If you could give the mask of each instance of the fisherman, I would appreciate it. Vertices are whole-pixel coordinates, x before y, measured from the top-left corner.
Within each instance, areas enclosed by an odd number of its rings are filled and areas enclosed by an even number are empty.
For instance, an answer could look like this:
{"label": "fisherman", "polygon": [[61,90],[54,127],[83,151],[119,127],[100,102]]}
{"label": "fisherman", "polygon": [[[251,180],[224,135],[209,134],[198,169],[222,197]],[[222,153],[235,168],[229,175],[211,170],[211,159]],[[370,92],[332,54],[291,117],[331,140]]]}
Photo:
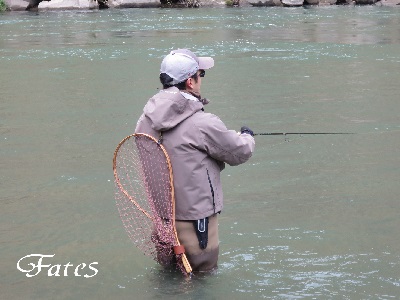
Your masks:
{"label": "fisherman", "polygon": [[223,195],[220,177],[220,173],[224,168],[226,163],[232,166],[244,163],[251,157],[255,147],[254,135],[252,130],[243,125],[240,132],[228,130],[222,121],[215,115],[205,112],[204,106],[210,102],[201,96],[200,88],[206,71],[214,66],[214,60],[210,57],[198,57],[188,49],[178,49],[170,52],[161,62],[160,79],[163,88],[147,102],[137,124],[135,132],[149,134],[161,142],[170,157],[173,173],[175,196],[175,210],[176,228],[180,242],[185,248],[186,255],[194,271],[209,271],[217,268],[219,249],[218,226],[218,214],[223,210]]}

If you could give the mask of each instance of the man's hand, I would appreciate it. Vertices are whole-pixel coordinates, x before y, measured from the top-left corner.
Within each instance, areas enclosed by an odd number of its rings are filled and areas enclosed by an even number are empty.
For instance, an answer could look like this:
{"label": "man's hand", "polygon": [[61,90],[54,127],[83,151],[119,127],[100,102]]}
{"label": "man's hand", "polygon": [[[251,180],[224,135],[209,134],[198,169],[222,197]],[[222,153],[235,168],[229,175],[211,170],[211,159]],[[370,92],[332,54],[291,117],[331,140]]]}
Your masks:
{"label": "man's hand", "polygon": [[254,136],[254,132],[248,127],[246,126],[242,126],[241,129],[241,134],[245,133],[247,134],[251,134],[249,135]]}

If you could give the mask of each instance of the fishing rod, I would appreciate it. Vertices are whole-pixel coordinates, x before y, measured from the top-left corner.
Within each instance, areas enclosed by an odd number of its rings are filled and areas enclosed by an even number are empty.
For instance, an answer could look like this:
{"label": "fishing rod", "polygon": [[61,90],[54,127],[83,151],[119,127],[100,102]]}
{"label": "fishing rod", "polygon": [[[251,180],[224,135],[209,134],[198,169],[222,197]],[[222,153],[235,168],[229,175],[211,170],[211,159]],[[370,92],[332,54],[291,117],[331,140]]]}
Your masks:
{"label": "fishing rod", "polygon": [[353,133],[335,132],[289,132],[285,133],[281,132],[283,133],[254,133],[254,136],[263,135],[271,136],[278,135],[284,135],[282,136],[289,135],[338,135],[355,134]]}

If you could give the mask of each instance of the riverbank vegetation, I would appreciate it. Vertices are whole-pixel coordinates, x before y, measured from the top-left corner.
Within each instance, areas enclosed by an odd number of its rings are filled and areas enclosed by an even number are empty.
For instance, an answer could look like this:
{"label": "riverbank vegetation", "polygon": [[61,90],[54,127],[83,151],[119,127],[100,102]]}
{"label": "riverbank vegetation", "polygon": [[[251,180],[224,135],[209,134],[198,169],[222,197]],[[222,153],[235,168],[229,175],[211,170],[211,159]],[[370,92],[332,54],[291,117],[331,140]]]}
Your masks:
{"label": "riverbank vegetation", "polygon": [[7,8],[6,4],[4,0],[0,0],[0,12],[8,10],[7,9]]}

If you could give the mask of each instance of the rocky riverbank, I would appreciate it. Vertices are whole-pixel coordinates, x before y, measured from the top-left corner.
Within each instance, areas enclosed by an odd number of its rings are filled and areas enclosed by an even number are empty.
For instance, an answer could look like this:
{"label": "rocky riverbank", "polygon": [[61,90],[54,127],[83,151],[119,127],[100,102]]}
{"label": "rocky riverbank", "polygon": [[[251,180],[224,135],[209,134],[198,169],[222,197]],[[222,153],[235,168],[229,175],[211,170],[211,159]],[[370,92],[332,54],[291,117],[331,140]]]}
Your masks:
{"label": "rocky riverbank", "polygon": [[[7,6],[8,10],[14,11],[30,9],[31,10],[64,10],[81,9],[118,8],[147,8],[162,7],[163,5],[160,0],[75,0],[45,0],[39,3],[39,0],[4,0]],[[321,6],[341,4],[350,5],[361,5],[400,6],[400,0],[321,0],[240,0],[240,6],[292,6],[315,5],[319,5]],[[223,7],[235,3],[235,0],[200,0],[197,2],[189,2],[191,6],[200,7]],[[175,6],[186,6],[183,4],[178,4]],[[198,0],[190,0],[194,1]]]}

